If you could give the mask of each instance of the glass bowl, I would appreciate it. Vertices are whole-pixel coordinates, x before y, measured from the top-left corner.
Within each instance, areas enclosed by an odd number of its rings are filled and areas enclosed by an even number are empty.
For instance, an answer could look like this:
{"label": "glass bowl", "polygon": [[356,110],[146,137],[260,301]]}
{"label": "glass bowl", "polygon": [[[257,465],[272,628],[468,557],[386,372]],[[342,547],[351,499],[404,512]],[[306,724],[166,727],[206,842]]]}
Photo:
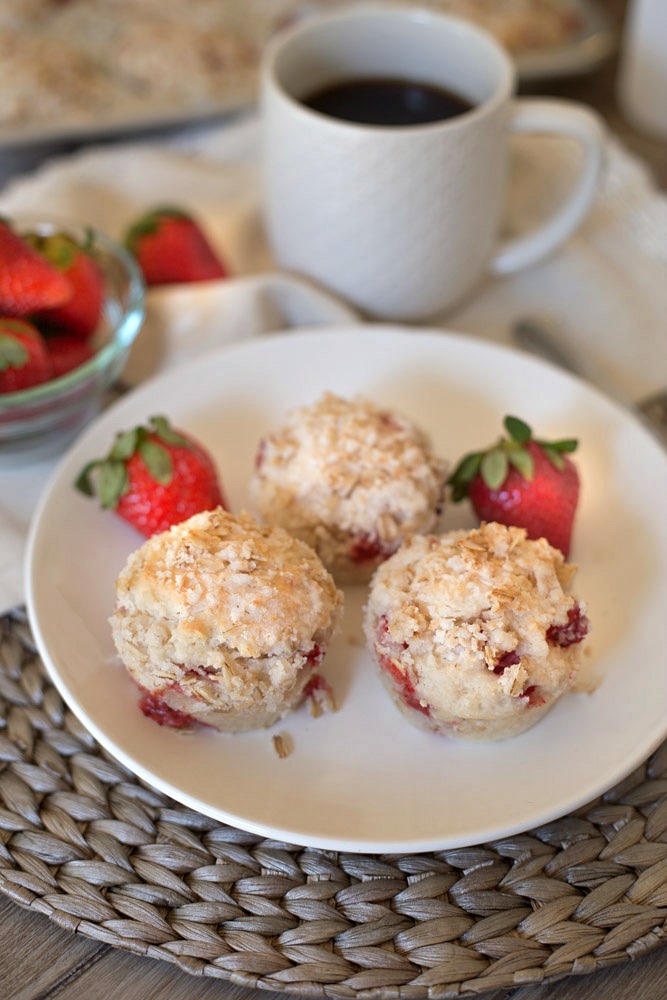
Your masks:
{"label": "glass bowl", "polygon": [[95,354],[87,361],[61,376],[27,389],[0,395],[0,465],[39,459],[63,450],[102,406],[108,389],[121,373],[132,345],[142,325],[145,313],[145,288],[140,271],[134,259],[125,249],[94,227],[53,218],[32,218],[22,215],[8,220],[16,233],[36,232],[43,235],[59,232],[68,234],[78,241],[85,241],[104,275],[105,295],[100,324],[90,342]]}

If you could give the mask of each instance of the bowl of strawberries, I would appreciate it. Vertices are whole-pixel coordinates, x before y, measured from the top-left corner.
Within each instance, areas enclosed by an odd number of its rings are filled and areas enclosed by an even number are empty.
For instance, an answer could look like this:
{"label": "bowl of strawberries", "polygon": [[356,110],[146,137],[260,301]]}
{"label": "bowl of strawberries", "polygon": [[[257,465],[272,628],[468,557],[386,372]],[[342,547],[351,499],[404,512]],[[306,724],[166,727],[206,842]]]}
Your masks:
{"label": "bowl of strawberries", "polygon": [[144,317],[145,286],[141,272],[133,256],[103,233],[85,224],[24,216],[0,219],[0,463],[25,458],[34,459],[62,450],[100,408],[108,390],[120,374]]}

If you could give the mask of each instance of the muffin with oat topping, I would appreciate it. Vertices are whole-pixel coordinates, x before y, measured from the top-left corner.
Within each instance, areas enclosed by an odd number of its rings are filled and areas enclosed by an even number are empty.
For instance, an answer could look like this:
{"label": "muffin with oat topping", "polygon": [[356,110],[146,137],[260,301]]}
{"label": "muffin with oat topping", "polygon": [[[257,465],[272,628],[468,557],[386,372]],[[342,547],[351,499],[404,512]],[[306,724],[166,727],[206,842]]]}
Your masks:
{"label": "muffin with oat topping", "polygon": [[364,399],[348,400],[328,392],[317,403],[294,410],[281,428],[263,439],[259,447],[249,493],[254,507],[266,522],[279,525],[314,548],[338,582],[366,582],[378,565],[394,552],[408,534],[432,531],[441,511],[446,475],[444,464],[436,457],[425,434],[407,418]]}
{"label": "muffin with oat topping", "polygon": [[377,660],[381,679],[398,708],[416,725],[441,734],[470,739],[499,739],[516,735],[537,723],[572,685],[580,664],[581,644],[590,629],[583,604],[570,594],[569,585],[577,569],[544,539],[529,540],[524,529],[487,522],[472,531],[454,531],[440,537],[413,536],[378,570],[372,579],[364,623],[367,641]]}
{"label": "muffin with oat topping", "polygon": [[246,512],[236,516],[219,507],[194,516],[147,541],[130,556],[116,583],[116,608],[111,620],[113,639],[125,667],[142,692],[140,706],[144,714],[167,726],[186,729],[198,722],[225,731],[241,731],[270,726],[304,699],[342,613],[342,595],[312,549],[281,529],[261,526]]}

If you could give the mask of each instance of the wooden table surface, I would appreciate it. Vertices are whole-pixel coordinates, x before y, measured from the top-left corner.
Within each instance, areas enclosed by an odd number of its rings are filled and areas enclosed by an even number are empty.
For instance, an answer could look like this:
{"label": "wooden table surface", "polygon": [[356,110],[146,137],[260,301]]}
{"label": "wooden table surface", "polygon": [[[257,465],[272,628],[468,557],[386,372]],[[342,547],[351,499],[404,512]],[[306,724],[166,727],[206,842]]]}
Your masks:
{"label": "wooden table surface", "polygon": [[[44,1000],[57,997],[69,1000],[85,1000],[97,996],[110,1000],[147,1000],[166,996],[173,1000],[200,1000],[223,996],[228,1000],[275,1000],[285,994],[254,991],[217,979],[200,979],[186,974],[166,963],[129,954],[63,930],[40,914],[27,912],[0,893],[0,997],[9,1000]],[[583,976],[570,976],[553,984],[496,991],[482,995],[481,1000],[590,1000],[601,998],[608,1000],[663,1000],[667,995],[667,946],[628,963]],[[667,144],[636,131],[621,115],[615,97],[617,59],[611,59],[597,71],[585,76],[531,86],[530,92],[584,101],[596,108],[627,147],[650,166],[660,188],[667,189]],[[602,0],[621,31],[626,9],[626,0]]]}

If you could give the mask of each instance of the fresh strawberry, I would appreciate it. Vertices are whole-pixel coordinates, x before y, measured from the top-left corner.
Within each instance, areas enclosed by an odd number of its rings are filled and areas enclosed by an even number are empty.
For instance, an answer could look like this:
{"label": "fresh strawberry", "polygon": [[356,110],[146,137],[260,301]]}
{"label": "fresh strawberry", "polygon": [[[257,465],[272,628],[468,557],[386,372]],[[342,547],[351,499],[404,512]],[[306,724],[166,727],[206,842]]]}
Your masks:
{"label": "fresh strawberry", "polygon": [[80,242],[65,233],[55,233],[46,236],[29,234],[26,238],[34,248],[64,275],[72,288],[72,296],[67,302],[36,312],[35,319],[82,339],[89,339],[100,325],[105,294],[104,279],[101,269],[91,252],[91,240]]}
{"label": "fresh strawberry", "polygon": [[12,392],[28,388],[46,381],[52,377],[52,366],[42,336],[32,324],[24,320],[11,317],[0,317],[0,393]]}
{"label": "fresh strawberry", "polygon": [[92,461],[85,466],[74,485],[89,497],[95,494],[92,475],[96,475],[98,494],[103,508],[112,509],[147,537],[165,530],[199,512],[225,504],[213,461],[204,448],[193,439],[172,428],[165,417],[152,417],[148,427],[141,426],[117,435],[109,454],[105,459]]}
{"label": "fresh strawberry", "polygon": [[78,367],[93,356],[94,352],[89,343],[78,336],[65,333],[60,334],[50,334],[45,337],[45,346],[51,362],[52,378],[58,377]]}
{"label": "fresh strawberry", "polygon": [[480,520],[498,522],[525,528],[529,538],[544,537],[566,557],[569,553],[580,484],[577,468],[566,454],[575,451],[578,441],[571,439],[547,442],[533,438],[531,428],[517,417],[507,416],[503,424],[510,437],[501,439],[489,449],[468,454],[462,458],[449,479],[454,502],[468,496]]}
{"label": "fresh strawberry", "polygon": [[181,282],[194,282],[227,277],[226,267],[214,250],[197,222],[181,209],[165,207],[153,210],[143,216],[129,228],[125,236],[125,246],[136,258],[147,285],[151,286]]}
{"label": "fresh strawberry", "polygon": [[72,288],[66,275],[48,261],[22,237],[13,231],[8,221],[0,219],[0,313],[13,316],[25,316],[37,310],[62,305],[72,297]]}

